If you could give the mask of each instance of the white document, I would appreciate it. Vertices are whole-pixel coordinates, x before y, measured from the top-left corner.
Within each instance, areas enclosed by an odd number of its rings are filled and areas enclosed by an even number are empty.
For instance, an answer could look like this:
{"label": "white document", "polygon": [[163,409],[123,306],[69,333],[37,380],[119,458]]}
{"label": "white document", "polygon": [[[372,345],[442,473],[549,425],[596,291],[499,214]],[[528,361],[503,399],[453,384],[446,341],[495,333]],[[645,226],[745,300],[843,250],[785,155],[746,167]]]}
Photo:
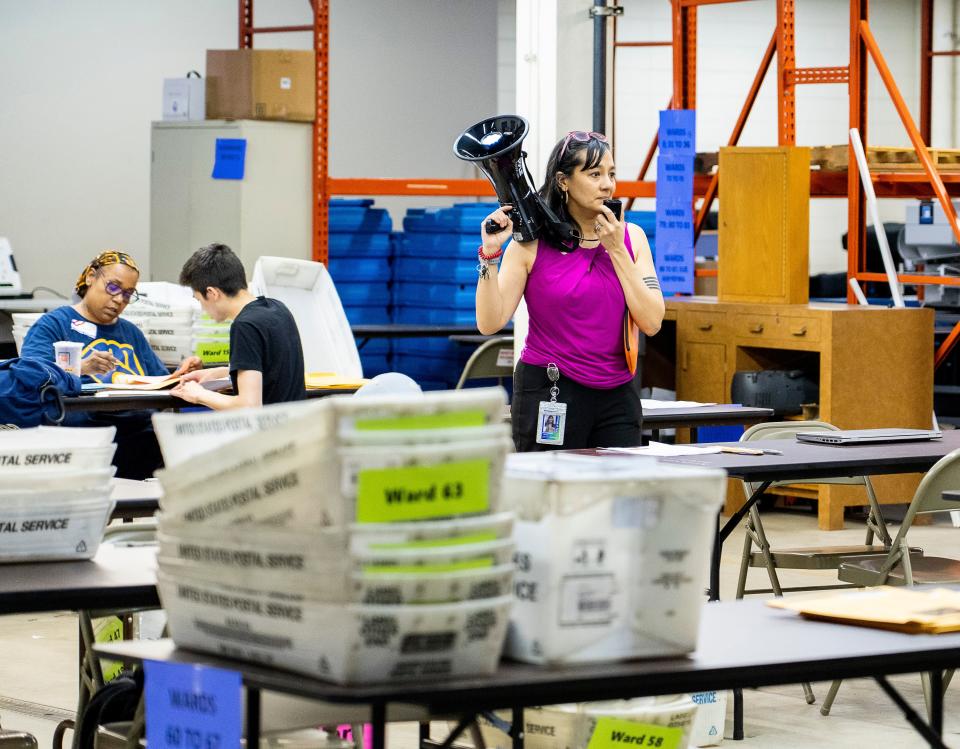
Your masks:
{"label": "white document", "polygon": [[646,399],[641,399],[641,404],[644,411],[660,409],[692,408],[718,405],[715,403],[705,403],[689,401],[670,401]]}
{"label": "white document", "polygon": [[708,446],[704,447],[685,444],[677,445],[651,441],[647,446],[639,447],[617,447],[599,448],[597,452],[604,452],[643,455],[659,457],[697,455],[720,453],[723,449],[719,446]]}

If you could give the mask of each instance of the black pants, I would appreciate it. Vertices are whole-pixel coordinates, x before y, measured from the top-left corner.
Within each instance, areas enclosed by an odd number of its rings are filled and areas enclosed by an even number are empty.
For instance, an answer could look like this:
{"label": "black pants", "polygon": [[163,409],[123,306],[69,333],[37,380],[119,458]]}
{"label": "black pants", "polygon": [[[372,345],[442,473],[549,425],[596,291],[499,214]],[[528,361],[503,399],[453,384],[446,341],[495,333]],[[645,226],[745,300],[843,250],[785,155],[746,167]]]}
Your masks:
{"label": "black pants", "polygon": [[557,385],[559,391],[557,402],[567,404],[566,423],[562,447],[536,443],[539,405],[541,401],[549,401],[551,384],[546,374],[546,369],[519,362],[514,373],[514,389],[511,409],[513,438],[518,452],[605,447],[637,446],[641,444],[642,408],[635,380],[613,389],[594,389],[574,382],[561,373]]}

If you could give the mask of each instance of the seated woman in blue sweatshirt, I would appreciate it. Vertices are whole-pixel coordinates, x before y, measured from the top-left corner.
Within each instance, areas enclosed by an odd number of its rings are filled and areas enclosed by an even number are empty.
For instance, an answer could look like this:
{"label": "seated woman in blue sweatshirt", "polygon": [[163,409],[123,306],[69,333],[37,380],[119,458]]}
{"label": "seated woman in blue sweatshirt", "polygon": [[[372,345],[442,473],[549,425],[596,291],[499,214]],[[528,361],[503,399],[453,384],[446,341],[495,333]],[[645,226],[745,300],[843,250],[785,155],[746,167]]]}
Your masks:
{"label": "seated woman in blue sweatshirt", "polygon": [[[73,341],[83,343],[81,369],[83,382],[109,382],[117,372],[138,375],[165,375],[169,371],[153,351],[140,329],[120,316],[129,303],[137,299],[136,285],[140,274],[135,261],[126,253],[108,250],[95,257],[82,271],[74,288],[79,300],[71,306],[65,305],[44,315],[30,327],[20,352],[22,358],[35,358],[55,362],[54,342]],[[117,413],[69,413],[64,423],[69,426],[116,426],[118,447],[114,460],[119,477],[142,479],[149,477],[162,462],[147,410]],[[178,375],[202,367],[199,357],[190,357],[183,362],[174,374]]]}

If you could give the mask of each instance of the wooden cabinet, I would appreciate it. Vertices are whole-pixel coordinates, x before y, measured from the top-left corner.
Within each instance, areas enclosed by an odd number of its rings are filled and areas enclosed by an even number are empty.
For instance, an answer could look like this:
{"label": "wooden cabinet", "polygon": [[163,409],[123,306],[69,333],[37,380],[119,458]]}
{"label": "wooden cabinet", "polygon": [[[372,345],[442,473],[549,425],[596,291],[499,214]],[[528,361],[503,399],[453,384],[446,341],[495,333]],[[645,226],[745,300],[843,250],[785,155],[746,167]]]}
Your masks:
{"label": "wooden cabinet", "polygon": [[[751,304],[720,302],[711,298],[687,297],[667,300],[667,319],[676,319],[676,382],[678,399],[729,403],[732,378],[737,370],[802,369],[820,382],[819,418],[842,428],[900,427],[927,428],[931,426],[933,370],[933,311],[929,309],[898,309],[830,304]],[[819,524],[822,529],[843,528],[843,507],[867,503],[862,488],[843,486],[819,487]],[[874,477],[873,481],[881,503],[909,503],[919,480],[919,474]],[[729,492],[728,511],[742,502],[742,490]]]}
{"label": "wooden cabinet", "polygon": [[725,301],[799,304],[808,302],[809,208],[810,186],[810,149],[806,147],[728,147],[720,149],[719,165],[723,185],[720,203],[718,240],[719,260],[718,299]]}

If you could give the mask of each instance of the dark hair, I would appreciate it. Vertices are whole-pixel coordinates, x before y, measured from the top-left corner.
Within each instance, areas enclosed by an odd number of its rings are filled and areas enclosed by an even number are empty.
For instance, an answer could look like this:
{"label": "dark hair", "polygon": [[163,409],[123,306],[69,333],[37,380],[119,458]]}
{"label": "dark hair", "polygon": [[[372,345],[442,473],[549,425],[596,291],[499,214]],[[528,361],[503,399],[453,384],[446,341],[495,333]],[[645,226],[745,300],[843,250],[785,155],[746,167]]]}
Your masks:
{"label": "dark hair", "polygon": [[610,149],[610,144],[593,137],[586,141],[582,141],[566,136],[557,142],[550,154],[545,171],[546,176],[539,193],[547,205],[560,220],[559,225],[549,221],[544,225],[544,232],[553,243],[568,246],[575,245],[579,240],[579,227],[568,211],[563,190],[560,188],[557,174],[561,172],[569,177],[578,168],[584,171],[595,168]]}
{"label": "dark hair", "polygon": [[247,288],[246,274],[242,263],[235,253],[226,245],[214,243],[197,250],[185,263],[180,273],[179,283],[184,286],[188,286],[194,291],[199,293],[205,298],[208,287],[217,288],[229,297],[233,297],[240,291]]}

